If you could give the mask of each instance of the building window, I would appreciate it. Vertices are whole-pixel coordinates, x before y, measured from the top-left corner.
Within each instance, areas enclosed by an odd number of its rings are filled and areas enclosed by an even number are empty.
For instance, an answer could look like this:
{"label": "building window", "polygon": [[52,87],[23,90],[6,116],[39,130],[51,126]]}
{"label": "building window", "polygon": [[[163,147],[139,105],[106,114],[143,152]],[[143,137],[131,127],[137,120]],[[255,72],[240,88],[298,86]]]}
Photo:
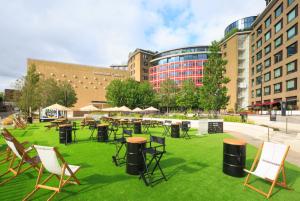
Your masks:
{"label": "building window", "polygon": [[268,86],[264,87],[264,95],[267,96],[265,95],[270,95],[271,91],[271,86]]}
{"label": "building window", "polygon": [[262,51],[259,51],[256,55],[256,59],[257,61],[261,59],[262,57]]}
{"label": "building window", "polygon": [[256,78],[256,85],[260,85],[262,82],[262,78],[263,77],[259,76],[257,77]]}
{"label": "building window", "polygon": [[287,109],[291,110],[295,110],[299,109],[297,107],[297,96],[292,96],[294,97],[286,97],[286,99]]}
{"label": "building window", "polygon": [[271,66],[271,58],[269,58],[265,60],[264,63],[264,67],[267,68]]}
{"label": "building window", "polygon": [[271,72],[267,72],[269,73],[264,74],[264,82],[267,82],[271,80]]}
{"label": "building window", "polygon": [[251,70],[251,75],[254,75],[254,67],[252,67]]}
{"label": "building window", "polygon": [[287,32],[287,38],[288,40],[292,38],[296,35],[297,35],[298,30],[297,26],[298,28],[298,24],[296,24],[290,28]]}
{"label": "building window", "polygon": [[282,83],[280,82],[281,83],[274,84],[274,93],[281,93],[282,91]]}
{"label": "building window", "polygon": [[274,71],[274,78],[278,78],[282,76],[282,67],[278,67],[280,68],[276,68]]}
{"label": "building window", "polygon": [[282,51],[279,52],[274,55],[274,58],[275,64],[281,61],[282,61],[283,55],[282,56]]}
{"label": "building window", "polygon": [[271,44],[268,45],[264,48],[265,54],[266,55],[270,53],[271,49]]}
{"label": "building window", "polygon": [[289,91],[296,90],[297,88],[297,78],[293,78],[295,79],[287,80],[286,83],[286,90]]}
{"label": "building window", "polygon": [[254,98],[255,98],[254,90],[252,90],[251,93],[251,97]]}
{"label": "building window", "polygon": [[274,44],[275,42],[275,48],[280,47],[278,46],[282,45],[282,35],[280,36],[279,37],[275,39]]}
{"label": "building window", "polygon": [[287,15],[287,22],[289,23],[290,22],[298,16],[298,6],[295,6]]}
{"label": "building window", "polygon": [[256,33],[257,31],[257,36],[259,36],[262,32],[262,26],[261,26],[257,29]]}
{"label": "building window", "polygon": [[254,83],[254,79],[252,79],[251,82],[251,86],[254,87],[255,81]]}
{"label": "building window", "polygon": [[282,4],[276,8],[275,13],[275,18],[279,17],[282,13],[283,11],[283,4]]}
{"label": "building window", "polygon": [[255,50],[255,45],[252,45],[251,49],[252,53],[253,54]]}
{"label": "building window", "polygon": [[258,73],[262,71],[262,64],[258,64],[256,67],[256,73]]}
{"label": "building window", "polygon": [[269,16],[265,21],[265,28],[268,28],[270,26],[271,22],[271,16]]}
{"label": "building window", "polygon": [[275,33],[277,33],[282,29],[283,21],[281,20],[275,25],[274,29],[275,27]]}
{"label": "building window", "polygon": [[289,74],[297,71],[297,60],[291,62],[286,65],[287,67],[287,74]]}
{"label": "building window", "polygon": [[287,0],[287,4],[288,6],[292,4],[294,1],[295,0]]}
{"label": "building window", "polygon": [[265,41],[268,41],[271,37],[271,31],[268,31],[265,35]]}
{"label": "building window", "polygon": [[254,32],[251,36],[251,42],[254,42],[255,36]]}
{"label": "building window", "polygon": [[255,57],[253,55],[251,59],[251,63],[252,65],[255,61]]}
{"label": "building window", "polygon": [[260,48],[262,45],[262,39],[259,39],[257,42],[257,48]]}
{"label": "building window", "polygon": [[296,42],[292,44],[287,47],[287,57],[291,56],[297,53],[297,42]]}
{"label": "building window", "polygon": [[256,89],[256,97],[261,97],[261,89]]}

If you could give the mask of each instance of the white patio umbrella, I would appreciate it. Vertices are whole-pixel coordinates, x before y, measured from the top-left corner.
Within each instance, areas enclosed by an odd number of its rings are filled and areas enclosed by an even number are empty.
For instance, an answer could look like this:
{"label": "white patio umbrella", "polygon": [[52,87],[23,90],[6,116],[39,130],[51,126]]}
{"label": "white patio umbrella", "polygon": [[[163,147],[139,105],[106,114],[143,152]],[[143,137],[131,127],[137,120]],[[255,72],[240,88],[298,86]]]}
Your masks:
{"label": "white patio umbrella", "polygon": [[96,107],[92,105],[88,105],[83,107],[82,107],[78,110],[83,111],[88,111],[89,112],[94,111],[98,111],[100,110]]}
{"label": "white patio umbrella", "polygon": [[57,104],[54,104],[43,109],[55,110],[64,111],[68,111],[72,110],[66,107],[56,103]]}
{"label": "white patio umbrella", "polygon": [[111,107],[109,108],[105,108],[101,109],[101,111],[108,112],[114,112],[118,111],[119,108],[117,107]]}
{"label": "white patio umbrella", "polygon": [[143,112],[144,111],[140,108],[138,107],[134,109],[133,108],[132,112],[139,113]]}
{"label": "white patio umbrella", "polygon": [[152,107],[147,108],[142,111],[146,112],[159,112],[159,110],[151,106]]}
{"label": "white patio umbrella", "polygon": [[123,112],[131,112],[132,110],[125,106],[123,106],[117,109],[119,110],[116,111]]}

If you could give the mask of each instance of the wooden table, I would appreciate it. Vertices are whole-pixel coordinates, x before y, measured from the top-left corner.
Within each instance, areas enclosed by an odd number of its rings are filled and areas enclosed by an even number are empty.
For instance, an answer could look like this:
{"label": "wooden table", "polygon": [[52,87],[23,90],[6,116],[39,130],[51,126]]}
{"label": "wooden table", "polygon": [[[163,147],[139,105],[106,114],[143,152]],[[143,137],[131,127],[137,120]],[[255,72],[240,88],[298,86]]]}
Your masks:
{"label": "wooden table", "polygon": [[223,172],[228,175],[236,177],[241,177],[245,176],[245,173],[243,169],[245,168],[246,156],[246,143],[244,140],[238,139],[224,139],[223,142]]}
{"label": "wooden table", "polygon": [[139,173],[144,171],[145,167],[146,156],[143,151],[145,149],[147,140],[143,137],[130,137],[128,138],[127,139],[127,144],[126,171],[128,174],[135,175],[139,175]]}

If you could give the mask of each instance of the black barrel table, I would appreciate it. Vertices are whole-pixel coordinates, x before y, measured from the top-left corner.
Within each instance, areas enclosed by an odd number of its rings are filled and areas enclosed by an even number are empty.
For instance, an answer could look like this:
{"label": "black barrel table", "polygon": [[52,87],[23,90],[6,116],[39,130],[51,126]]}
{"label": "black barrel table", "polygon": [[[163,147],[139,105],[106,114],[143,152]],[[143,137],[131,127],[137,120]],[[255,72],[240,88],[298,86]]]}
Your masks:
{"label": "black barrel table", "polygon": [[72,125],[70,124],[63,124],[59,125],[59,143],[61,144],[65,144],[72,143]]}
{"label": "black barrel table", "polygon": [[145,149],[147,140],[143,137],[131,137],[127,138],[127,148],[126,167],[126,172],[131,175],[139,175],[141,171],[142,172],[143,172],[145,168],[144,158],[147,157],[144,155],[143,157],[143,151],[141,150]]}
{"label": "black barrel table", "polygon": [[245,173],[243,169],[245,168],[246,156],[246,142],[242,140],[234,139],[224,139],[223,144],[223,172],[228,175],[235,177],[241,177],[245,176]]}
{"label": "black barrel table", "polygon": [[134,133],[137,134],[141,134],[142,132],[141,125],[141,121],[135,121],[133,122],[134,128]]}
{"label": "black barrel table", "polygon": [[175,124],[171,124],[171,137],[174,138],[180,138],[180,123],[173,123]]}
{"label": "black barrel table", "polygon": [[100,142],[107,142],[108,140],[108,129],[109,125],[107,124],[98,124],[97,127],[98,131],[97,136],[97,141]]}

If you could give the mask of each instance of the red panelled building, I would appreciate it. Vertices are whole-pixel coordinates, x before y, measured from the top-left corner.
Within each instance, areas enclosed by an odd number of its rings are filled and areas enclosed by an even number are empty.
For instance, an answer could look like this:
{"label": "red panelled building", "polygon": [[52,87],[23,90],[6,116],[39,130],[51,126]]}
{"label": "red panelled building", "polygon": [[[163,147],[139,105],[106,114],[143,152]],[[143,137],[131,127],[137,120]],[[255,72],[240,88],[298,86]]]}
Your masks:
{"label": "red panelled building", "polygon": [[183,81],[188,79],[192,79],[197,86],[202,86],[203,71],[203,67],[206,60],[207,60],[208,46],[194,46],[192,47],[187,47],[165,51],[156,54],[153,60],[151,60],[151,66],[153,66],[149,68],[149,80],[155,90],[159,90],[161,83],[167,79],[174,80],[179,87],[182,85]]}

